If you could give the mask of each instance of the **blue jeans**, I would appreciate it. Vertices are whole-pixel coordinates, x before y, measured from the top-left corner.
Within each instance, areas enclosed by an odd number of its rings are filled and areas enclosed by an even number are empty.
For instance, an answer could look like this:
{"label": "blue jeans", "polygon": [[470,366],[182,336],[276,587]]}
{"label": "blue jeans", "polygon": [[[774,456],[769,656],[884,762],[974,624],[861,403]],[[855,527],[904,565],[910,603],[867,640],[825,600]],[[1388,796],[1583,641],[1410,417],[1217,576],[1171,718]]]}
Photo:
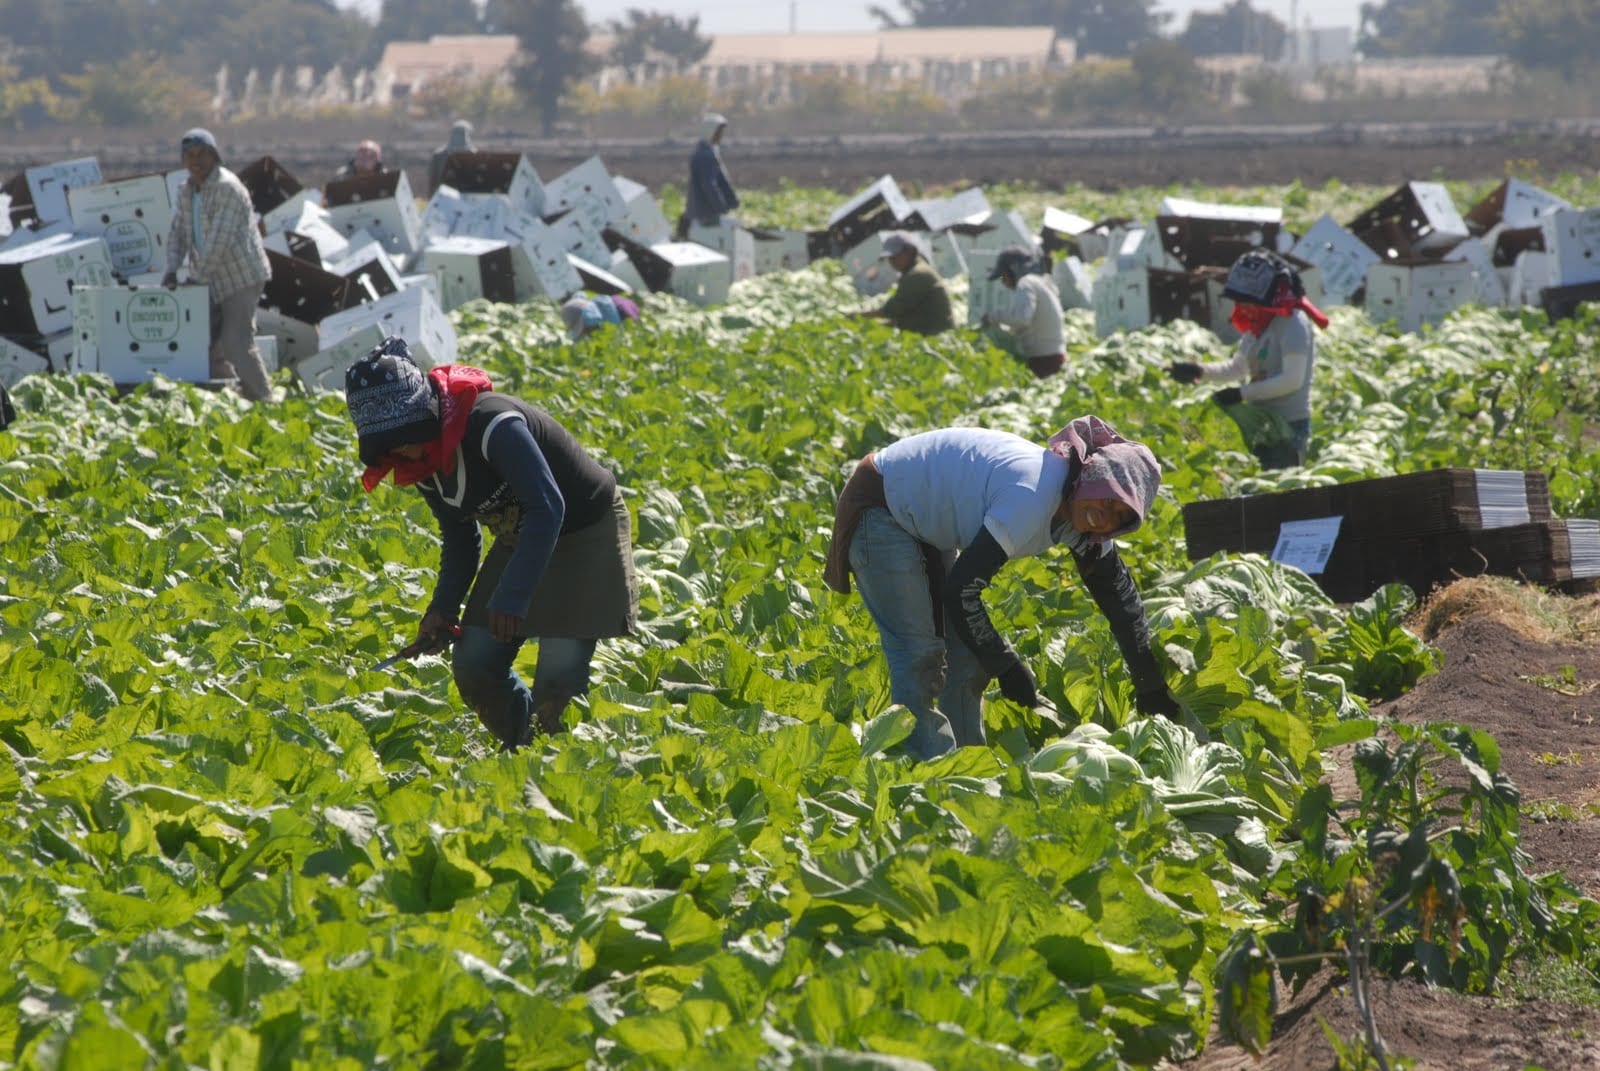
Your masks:
{"label": "blue jeans", "polygon": [[[970,649],[951,633],[941,638],[934,629],[934,608],[921,544],[880,507],[865,512],[852,538],[849,553],[851,569],[864,602],[879,629],[889,669],[892,701],[911,709],[918,722],[906,746],[916,757],[929,760],[960,746],[981,745],[985,742],[981,699],[989,678]],[[946,571],[954,559],[954,553],[945,554]]]}
{"label": "blue jeans", "polygon": [[554,637],[540,638],[533,685],[530,691],[512,667],[524,640],[500,642],[484,627],[467,625],[455,645],[452,660],[453,675],[462,698],[507,751],[529,743],[536,729],[545,732],[561,732],[560,714],[571,699],[587,692],[591,662],[597,640]]}
{"label": "blue jeans", "polygon": [[1310,418],[1287,421],[1293,436],[1291,443],[1281,443],[1257,449],[1252,451],[1264,470],[1278,469],[1304,465],[1309,440]]}

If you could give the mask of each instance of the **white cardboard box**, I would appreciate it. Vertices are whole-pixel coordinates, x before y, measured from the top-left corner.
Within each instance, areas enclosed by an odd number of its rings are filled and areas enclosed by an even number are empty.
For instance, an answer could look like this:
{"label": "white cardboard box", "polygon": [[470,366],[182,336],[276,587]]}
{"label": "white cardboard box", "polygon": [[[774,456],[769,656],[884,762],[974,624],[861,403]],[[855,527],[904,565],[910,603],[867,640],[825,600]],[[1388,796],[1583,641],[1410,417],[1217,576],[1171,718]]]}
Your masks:
{"label": "white cardboard box", "polygon": [[947,232],[939,232],[931,236],[931,262],[941,277],[946,280],[956,279],[968,275],[968,267],[966,259],[954,234]]}
{"label": "white cardboard box", "polygon": [[74,228],[81,234],[102,236],[106,241],[113,271],[121,277],[165,269],[166,245],[172,225],[173,213],[164,176],[148,175],[93,186],[79,187],[69,191],[69,202]]}
{"label": "white cardboard box", "polygon": [[437,365],[454,363],[457,350],[456,334],[450,320],[430,293],[421,289],[406,289],[327,317],[318,326],[323,350],[336,345],[347,335],[365,326],[376,325],[384,331],[385,336],[398,336],[406,341],[418,366],[425,369]]}
{"label": "white cardboard box", "polygon": [[365,229],[392,255],[404,259],[409,258],[419,247],[422,227],[421,218],[405,172],[395,172],[396,180],[392,196],[337,205],[329,209],[330,222],[347,237]]}
{"label": "white cardboard box", "polygon": [[210,317],[209,288],[202,285],[174,287],[78,287],[73,294],[73,321],[77,365],[84,370],[97,370],[119,383],[140,383],[157,374],[179,381],[200,382],[210,379]]}
{"label": "white cardboard box", "polygon": [[1087,268],[1077,256],[1070,255],[1056,261],[1052,270],[1052,275],[1056,283],[1063,310],[1075,308],[1093,309],[1093,286],[1092,277]]}
{"label": "white cardboard box", "polygon": [[830,215],[827,223],[830,228],[845,220],[852,214],[878,197],[882,197],[893,218],[897,221],[906,219],[913,210],[911,204],[903,194],[892,175],[884,175],[848,200]]}
{"label": "white cardboard box", "polygon": [[1545,289],[1557,285],[1557,267],[1554,254],[1547,251],[1525,250],[1518,255],[1510,271],[1507,283],[1508,304],[1537,306],[1542,304],[1542,294]]}
{"label": "white cardboard box", "polygon": [[320,348],[317,325],[299,319],[281,310],[263,307],[256,309],[256,330],[261,335],[269,335],[277,339],[277,348],[280,365],[294,365],[316,354]]}
{"label": "white cardboard box", "polygon": [[1595,208],[1559,210],[1544,217],[1539,221],[1544,233],[1545,251],[1553,255],[1555,278],[1551,285],[1567,285],[1600,281],[1600,207]]}
{"label": "white cardboard box", "polygon": [[690,240],[722,254],[730,260],[733,283],[752,278],[756,274],[755,243],[753,235],[730,217],[725,217],[717,226],[706,226],[696,222],[691,223],[689,234]]}
{"label": "white cardboard box", "polygon": [[30,224],[15,228],[0,244],[0,252],[6,252],[65,236],[74,238],[76,234],[69,220],[65,220],[44,224]]}
{"label": "white cardboard box", "polygon": [[348,279],[369,300],[375,300],[404,288],[401,272],[381,244],[369,235],[359,233],[353,237],[348,250],[340,257],[324,265],[327,271]]}
{"label": "white cardboard box", "polygon": [[1187,217],[1197,219],[1250,223],[1265,225],[1282,223],[1283,213],[1281,208],[1203,202],[1170,196],[1163,199],[1158,215]]}
{"label": "white cardboard box", "polygon": [[461,219],[470,210],[467,198],[450,186],[442,185],[435,189],[422,214],[419,241],[424,247],[433,239],[454,236]]}
{"label": "white cardboard box", "polygon": [[810,264],[809,235],[804,231],[782,228],[753,230],[755,274],[762,275],[797,270]]}
{"label": "white cardboard box", "polygon": [[282,367],[279,356],[277,337],[272,335],[256,335],[253,340],[260,356],[269,374],[276,372]]}
{"label": "white cardboard box", "polygon": [[612,222],[612,226],[626,237],[647,246],[670,241],[672,237],[672,229],[656,200],[645,186],[621,176],[614,176],[613,183],[625,205],[623,218]]}
{"label": "white cardboard box", "polygon": [[609,257],[610,251],[601,235],[601,230],[593,226],[591,219],[580,212],[575,211],[568,213],[549,225],[550,231],[566,252],[577,255],[592,263],[604,263]]}
{"label": "white cardboard box", "polygon": [[1380,256],[1352,233],[1326,214],[1319,218],[1290,251],[1292,255],[1316,266],[1321,276],[1325,297],[1329,304],[1348,304],[1351,298],[1365,283],[1369,269],[1380,260]]}
{"label": "white cardboard box", "polygon": [[515,302],[515,275],[510,244],[502,240],[458,236],[431,239],[418,255],[414,268],[438,278],[441,308],[448,311],[479,298],[508,303]]}
{"label": "white cardboard box", "polygon": [[989,280],[988,276],[998,259],[1000,250],[990,249],[977,249],[965,255],[969,272],[968,311],[967,321],[969,325],[978,325],[984,316],[1009,306],[1013,292],[1007,289],[997,280]]}
{"label": "white cardboard box", "polygon": [[68,198],[68,190],[79,187],[95,185],[104,181],[97,158],[88,157],[30,168],[25,171],[25,180],[31,196],[36,219],[47,223],[71,219],[71,213]]}
{"label": "white cardboard box", "polygon": [[[305,216],[309,210],[315,209],[315,217],[327,221],[327,211],[321,207],[321,191],[317,189],[302,189],[287,200],[261,217],[263,232],[269,235],[276,231],[287,229],[296,229],[295,224]],[[173,204],[177,204],[176,195]]]}
{"label": "white cardboard box", "polygon": [[113,286],[114,282],[109,253],[103,238],[57,235],[49,239],[0,253],[0,330],[20,335],[49,335],[73,328],[72,292],[77,288]]}
{"label": "white cardboard box", "polygon": [[648,293],[650,288],[624,248],[613,251],[609,261],[609,272],[627,284],[631,292],[638,294]]}
{"label": "white cardboard box", "polygon": [[909,202],[912,216],[921,222],[923,228],[931,232],[938,232],[975,218],[988,218],[993,211],[981,187],[972,187],[946,198],[916,200]]}
{"label": "white cardboard box", "polygon": [[1135,227],[1124,232],[1120,247],[1115,250],[1116,265],[1119,271],[1130,272],[1149,268],[1180,273],[1187,271],[1185,266],[1168,252],[1162,242],[1159,228],[1152,227]]}
{"label": "white cardboard box", "polygon": [[1479,288],[1477,301],[1491,307],[1505,305],[1507,296],[1505,286],[1493,263],[1493,256],[1490,248],[1477,238],[1469,238],[1448,253],[1444,259],[1453,262],[1464,262],[1472,265],[1477,277]]}
{"label": "white cardboard box", "polygon": [[592,221],[598,216],[602,227],[610,221],[618,221],[626,217],[626,205],[599,156],[593,156],[545,185],[545,203],[539,215],[549,216],[575,209],[586,202],[590,205],[584,211]]}
{"label": "white cardboard box", "polygon": [[697,243],[665,243],[652,247],[652,252],[666,260],[670,266],[668,291],[702,306],[725,303],[732,280],[731,264],[727,257]]}
{"label": "white cardboard box", "polygon": [[334,344],[299,361],[295,367],[296,373],[309,391],[343,392],[344,380],[346,370],[358,360],[384,341],[387,335],[383,327],[370,323],[350,331]]}
{"label": "white cardboard box", "polygon": [[1148,325],[1151,321],[1149,277],[1148,269],[1142,268],[1132,271],[1103,273],[1095,280],[1093,295],[1097,334],[1103,337],[1121,330],[1136,330]]}
{"label": "white cardboard box", "polygon": [[880,232],[870,234],[855,246],[845,252],[840,259],[846,270],[850,272],[853,284],[859,294],[870,297],[888,292],[896,285],[899,275],[887,259],[883,259],[884,235]]}
{"label": "white cardboard box", "polygon": [[1380,263],[1372,266],[1367,277],[1365,309],[1376,323],[1395,319],[1401,331],[1416,332],[1424,324],[1438,324],[1453,310],[1479,300],[1479,282],[1472,265],[1465,262],[1439,262],[1415,264]]}
{"label": "white cardboard box", "polygon": [[25,376],[46,374],[54,371],[50,359],[16,341],[0,336],[0,385],[10,389]]}

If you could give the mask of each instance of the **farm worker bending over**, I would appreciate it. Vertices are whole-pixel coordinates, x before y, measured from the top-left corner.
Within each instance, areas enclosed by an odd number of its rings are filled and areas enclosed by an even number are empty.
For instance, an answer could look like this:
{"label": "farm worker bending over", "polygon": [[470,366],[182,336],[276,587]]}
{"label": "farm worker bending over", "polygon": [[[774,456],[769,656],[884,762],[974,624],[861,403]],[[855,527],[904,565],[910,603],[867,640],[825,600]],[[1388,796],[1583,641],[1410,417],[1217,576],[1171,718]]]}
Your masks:
{"label": "farm worker bending over", "polygon": [[720,223],[723,215],[740,205],[740,200],[733,188],[720,152],[720,144],[727,125],[726,117],[710,112],[702,120],[702,136],[691,154],[684,213],[678,220],[676,238],[686,240],[691,222],[714,227]]}
{"label": "farm worker bending over", "polygon": [[242,395],[255,401],[270,398],[271,389],[266,368],[255,343],[255,310],[270,273],[269,261],[253,217],[253,205],[247,189],[234,173],[222,166],[216,140],[209,131],[197,128],[184,133],[180,144],[181,160],[189,175],[179,189],[168,243],[164,286],[176,287],[178,270],[188,259],[191,281],[208,286],[211,317],[210,376],[222,379],[237,377]]}
{"label": "farm worker bending over", "polygon": [[1240,256],[1228,271],[1223,294],[1235,302],[1231,323],[1243,335],[1232,359],[1224,363],[1175,362],[1168,367],[1169,376],[1181,383],[1195,383],[1205,379],[1245,378],[1244,386],[1219,389],[1211,397],[1239,424],[1247,445],[1265,470],[1303,465],[1310,432],[1310,400],[1316,348],[1311,324],[1325,329],[1329,319],[1306,298],[1298,272],[1280,256],[1267,250],[1253,250]]}
{"label": "farm worker bending over", "polygon": [[[556,420],[538,408],[493,390],[484,372],[466,365],[439,366],[425,374],[412,362],[405,341],[391,337],[346,371],[346,401],[357,432],[363,487],[370,492],[392,471],[395,485],[416,487],[439,521],[442,545],[438,580],[417,639],[440,651],[467,596],[453,658],[453,676],[463,699],[508,751],[527,744],[535,734],[563,731],[562,713],[570,699],[587,692],[591,659],[598,639],[632,633],[638,604],[627,509],[613,475],[598,464]],[[531,692],[512,668],[521,644],[536,636],[540,643]],[[480,524],[496,536],[480,566]]]}
{"label": "farm worker bending over", "polygon": [[855,316],[886,319],[894,327],[927,335],[937,334],[951,329],[955,326],[949,294],[942,279],[930,263],[915,237],[903,231],[888,233],[883,240],[883,251],[880,255],[901,275],[892,296],[877,309],[856,311]]}
{"label": "farm worker bending over", "polygon": [[988,277],[1014,292],[1009,304],[996,311],[984,314],[982,324],[992,329],[989,336],[1025,362],[1039,379],[1058,372],[1064,362],[1063,314],[1056,285],[1050,276],[1041,272],[1035,254],[1020,246],[1013,246],[1000,253]]}
{"label": "farm worker bending over", "polygon": [[603,324],[621,325],[625,322],[638,320],[640,316],[639,306],[624,295],[600,295],[590,298],[578,294],[561,305],[561,313],[570,340],[576,342]]}
{"label": "farm worker bending over", "polygon": [[867,608],[879,627],[890,673],[892,699],[912,710],[918,722],[907,746],[918,758],[931,759],[957,747],[985,743],[981,696],[990,678],[998,678],[1001,695],[1030,708],[1039,703],[1034,675],[992,625],[981,598],[984,588],[1007,559],[1037,555],[1057,544],[1067,545],[1088,591],[1108,620],[1134,682],[1140,710],[1149,715],[1178,713],[1153,653],[1142,600],[1112,538],[1139,528],[1160,485],[1159,465],[1147,447],[1124,439],[1096,416],[1075,419],[1043,447],[1006,432],[973,427],[922,432],[860,460],[839,498],[824,576],[829,588],[848,594],[852,572]]}

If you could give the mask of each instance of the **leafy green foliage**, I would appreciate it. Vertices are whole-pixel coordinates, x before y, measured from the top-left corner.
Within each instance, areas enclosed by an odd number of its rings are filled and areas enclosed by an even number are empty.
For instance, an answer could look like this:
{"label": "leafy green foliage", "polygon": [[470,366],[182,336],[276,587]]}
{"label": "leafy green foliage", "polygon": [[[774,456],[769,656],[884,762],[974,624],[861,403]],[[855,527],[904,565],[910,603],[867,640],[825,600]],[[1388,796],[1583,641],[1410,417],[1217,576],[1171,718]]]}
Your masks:
{"label": "leafy green foliage", "polygon": [[[1434,667],[1434,656],[1400,627],[1410,599],[1390,590],[1353,609],[1332,605],[1304,575],[1249,555],[1185,562],[1177,503],[1193,498],[1435,464],[1472,464],[1493,418],[1467,399],[1468,381],[1549,364],[1575,416],[1595,397],[1584,335],[1499,313],[1465,312],[1432,335],[1402,340],[1342,313],[1328,339],[1310,470],[1259,475],[1224,414],[1165,379],[1167,362],[1221,350],[1206,332],[1184,325],[1099,341],[1081,313],[1068,318],[1069,368],[1045,383],[972,335],[907,336],[837,315],[857,300],[836,266],[739,285],[729,306],[706,312],[654,298],[642,323],[566,345],[553,309],[474,305],[456,312],[466,359],[561,419],[617,472],[636,519],[640,634],[602,646],[577,730],[518,756],[492,755],[435,657],[379,675],[367,668],[408,640],[436,575],[434,522],[417,496],[388,487],[364,496],[342,400],[296,393],[273,407],[157,382],[120,399],[97,377],[28,379],[14,392],[24,417],[0,442],[0,859],[0,952],[12,966],[0,1005],[0,1060],[23,1065],[347,1066],[1116,1068],[1194,1052],[1216,1013],[1261,1035],[1271,994],[1220,960],[1242,930],[1271,950],[1294,882],[1384,854],[1362,837],[1418,827],[1405,795],[1425,749],[1387,755],[1397,774],[1368,779],[1361,830],[1334,831],[1319,781],[1325,747],[1374,737],[1365,699],[1403,689]],[[1149,523],[1124,549],[1148,601],[1183,725],[1140,720],[1110,632],[1060,558],[1013,563],[991,589],[992,607],[1066,725],[997,702],[987,712],[995,746],[916,765],[898,754],[909,716],[893,706],[869,615],[820,583],[834,497],[855,458],[906,433],[970,422],[1042,437],[1090,409],[1157,450],[1167,477]],[[1581,960],[1594,906],[1523,872],[1489,742],[1428,729],[1476,787],[1427,805],[1459,826],[1384,873],[1432,898],[1396,922],[1384,963],[1466,986],[1484,986],[1523,948]],[[1593,500],[1594,464],[1559,421],[1538,447],[1573,474],[1555,487],[1558,508]],[[1463,953],[1447,956],[1454,919],[1461,918]]]}

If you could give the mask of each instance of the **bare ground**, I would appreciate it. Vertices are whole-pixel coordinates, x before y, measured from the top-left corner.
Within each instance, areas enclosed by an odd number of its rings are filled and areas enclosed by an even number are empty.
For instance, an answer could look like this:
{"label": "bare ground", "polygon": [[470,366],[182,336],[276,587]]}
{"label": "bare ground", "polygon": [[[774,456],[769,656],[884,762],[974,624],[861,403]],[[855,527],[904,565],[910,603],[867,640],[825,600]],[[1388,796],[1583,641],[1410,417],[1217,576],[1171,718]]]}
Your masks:
{"label": "bare ground", "polygon": [[[1600,897],[1600,626],[1600,599],[1547,600],[1567,627],[1530,616],[1504,599],[1504,589],[1464,580],[1440,593],[1414,623],[1443,652],[1443,668],[1408,694],[1377,709],[1384,716],[1403,722],[1455,721],[1491,732],[1500,743],[1502,768],[1522,790],[1522,844],[1536,872],[1560,871],[1593,896]],[[1422,1071],[1579,1071],[1600,1068],[1600,1010],[1589,1004],[1460,995],[1431,989],[1414,982],[1379,980],[1373,1000],[1378,1028],[1393,1054],[1411,1058]],[[1200,1057],[1181,1066],[1184,1071],[1332,1071],[1336,1060],[1320,1021],[1347,1039],[1360,1029],[1354,1006],[1341,976],[1329,968],[1280,1009],[1270,1049],[1261,1060],[1215,1038]],[[1344,772],[1334,788],[1347,793],[1353,786]]]}

